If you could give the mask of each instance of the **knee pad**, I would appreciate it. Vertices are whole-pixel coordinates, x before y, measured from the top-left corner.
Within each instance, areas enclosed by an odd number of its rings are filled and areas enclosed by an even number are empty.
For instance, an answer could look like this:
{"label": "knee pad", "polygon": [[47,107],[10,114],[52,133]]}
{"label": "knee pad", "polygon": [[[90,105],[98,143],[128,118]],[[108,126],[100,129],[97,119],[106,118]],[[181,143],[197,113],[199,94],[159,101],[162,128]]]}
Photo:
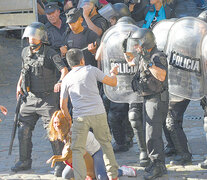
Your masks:
{"label": "knee pad", "polygon": [[172,114],[168,112],[168,114],[166,120],[166,127],[168,131],[173,132],[175,130],[176,126],[176,122],[174,121],[176,121],[172,115],[170,115]]}
{"label": "knee pad", "polygon": [[133,111],[133,109],[128,112],[128,117],[131,124],[132,128],[135,128],[139,126],[142,126],[143,122],[142,114],[139,113],[141,112]]}

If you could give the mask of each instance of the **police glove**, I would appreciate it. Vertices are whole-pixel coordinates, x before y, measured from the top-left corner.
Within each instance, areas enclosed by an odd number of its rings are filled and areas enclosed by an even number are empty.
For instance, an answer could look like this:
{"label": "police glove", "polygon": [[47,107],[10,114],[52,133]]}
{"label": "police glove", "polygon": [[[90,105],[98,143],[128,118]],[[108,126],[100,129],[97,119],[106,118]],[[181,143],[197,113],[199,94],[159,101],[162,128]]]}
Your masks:
{"label": "police glove", "polygon": [[151,57],[150,56],[150,52],[148,52],[148,51],[143,49],[141,55],[142,60],[146,69],[147,69],[149,64],[151,61],[150,62]]}
{"label": "police glove", "polygon": [[127,38],[125,39],[124,40],[122,44],[122,49],[123,53],[126,53],[127,43]]}

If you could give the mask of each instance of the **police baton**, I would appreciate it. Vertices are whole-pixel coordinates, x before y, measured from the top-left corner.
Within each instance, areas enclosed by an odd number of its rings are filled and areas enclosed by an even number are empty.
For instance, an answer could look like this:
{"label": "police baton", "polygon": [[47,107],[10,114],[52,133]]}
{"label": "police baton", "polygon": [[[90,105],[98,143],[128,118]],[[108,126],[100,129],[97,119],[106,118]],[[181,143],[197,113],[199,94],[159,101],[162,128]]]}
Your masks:
{"label": "police baton", "polygon": [[21,103],[22,95],[23,94],[20,94],[17,101],[16,109],[14,119],[13,127],[12,131],[10,144],[9,148],[9,152],[8,155],[11,155],[13,144],[15,138],[17,126],[18,124],[18,117]]}

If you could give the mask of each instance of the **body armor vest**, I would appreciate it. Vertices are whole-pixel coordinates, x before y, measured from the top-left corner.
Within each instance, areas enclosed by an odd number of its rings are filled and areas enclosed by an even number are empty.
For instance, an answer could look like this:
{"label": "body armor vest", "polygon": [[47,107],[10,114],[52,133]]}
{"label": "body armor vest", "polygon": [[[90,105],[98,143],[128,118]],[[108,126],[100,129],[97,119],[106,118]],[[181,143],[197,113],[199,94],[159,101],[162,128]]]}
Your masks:
{"label": "body armor vest", "polygon": [[[137,72],[133,78],[132,81],[132,87],[133,91],[138,91],[141,96],[147,96],[159,93],[161,93],[165,90],[167,89],[167,75],[164,82],[162,82],[155,78],[149,70],[149,69],[145,67],[143,62],[141,61],[139,65],[139,68]],[[162,56],[162,54],[155,53],[157,54],[152,55],[151,59],[153,59],[155,55]]]}
{"label": "body armor vest", "polygon": [[24,58],[24,67],[28,67],[29,65],[29,68],[27,68],[29,72],[30,78],[30,91],[35,94],[36,93],[53,92],[54,86],[57,80],[56,77],[55,68],[52,68],[52,66],[47,64],[46,59],[47,58],[45,55],[48,51],[48,47],[44,45],[43,54],[36,54],[36,57],[33,59],[30,52],[30,51],[29,47],[27,51],[28,52]]}

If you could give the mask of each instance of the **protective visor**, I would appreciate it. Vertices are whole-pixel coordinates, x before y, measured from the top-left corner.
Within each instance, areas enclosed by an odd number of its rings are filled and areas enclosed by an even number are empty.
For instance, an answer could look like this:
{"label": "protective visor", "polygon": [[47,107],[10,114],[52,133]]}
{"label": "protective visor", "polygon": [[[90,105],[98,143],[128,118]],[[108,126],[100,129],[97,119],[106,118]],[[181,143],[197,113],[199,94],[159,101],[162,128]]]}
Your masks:
{"label": "protective visor", "polygon": [[42,40],[45,34],[44,31],[30,26],[29,26],[27,27],[26,27],[22,37],[22,39],[31,37],[37,39],[38,40]]}
{"label": "protective visor", "polygon": [[98,10],[98,13],[102,16],[107,20],[109,21],[111,17],[112,17],[116,16],[116,12],[113,7],[111,3],[109,3],[103,7],[102,8]]}
{"label": "protective visor", "polygon": [[136,46],[142,46],[143,43],[141,43],[143,42],[138,39],[132,38],[128,38],[127,43],[126,52],[135,53],[136,51]]}

